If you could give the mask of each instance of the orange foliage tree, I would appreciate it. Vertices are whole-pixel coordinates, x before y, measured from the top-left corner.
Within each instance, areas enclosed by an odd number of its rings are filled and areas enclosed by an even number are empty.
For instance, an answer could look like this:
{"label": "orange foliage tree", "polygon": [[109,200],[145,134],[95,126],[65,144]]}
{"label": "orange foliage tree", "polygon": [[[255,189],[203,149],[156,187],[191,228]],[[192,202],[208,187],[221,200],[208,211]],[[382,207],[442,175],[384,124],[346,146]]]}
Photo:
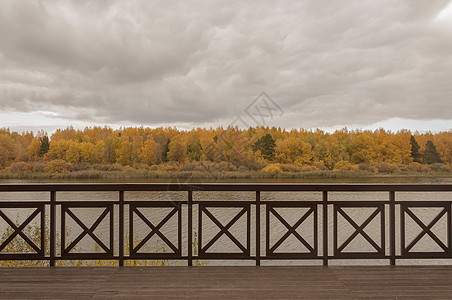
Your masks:
{"label": "orange foliage tree", "polygon": [[[48,135],[41,131],[35,134],[31,132],[12,132],[8,129],[0,129],[0,168],[7,168],[15,163],[45,163],[56,160],[62,160],[72,165],[75,171],[79,164],[88,164],[105,165],[118,164],[126,166],[147,165],[160,165],[170,161],[180,164],[205,165],[221,163],[230,169],[247,170],[259,170],[272,163],[284,166],[293,165],[293,170],[308,167],[324,169],[354,169],[359,165],[361,170],[378,168],[382,170],[390,164],[402,170],[404,165],[416,169],[421,169],[412,160],[410,137],[414,137],[420,146],[419,153],[424,156],[426,149],[426,142],[433,143],[443,163],[437,169],[444,165],[444,170],[451,169],[452,161],[452,131],[419,133],[403,130],[395,133],[381,129],[373,131],[367,131],[341,129],[331,133],[318,130],[288,130],[272,127],[251,127],[245,130],[234,127],[222,128],[197,128],[187,131],[169,127],[150,128],[138,127],[121,128],[116,130],[106,127],[90,127],[79,129],[69,128],[56,130],[50,137],[50,145],[46,154],[42,154],[42,139]],[[262,143],[263,136],[267,141],[274,141],[272,153],[262,153],[267,150]]]}

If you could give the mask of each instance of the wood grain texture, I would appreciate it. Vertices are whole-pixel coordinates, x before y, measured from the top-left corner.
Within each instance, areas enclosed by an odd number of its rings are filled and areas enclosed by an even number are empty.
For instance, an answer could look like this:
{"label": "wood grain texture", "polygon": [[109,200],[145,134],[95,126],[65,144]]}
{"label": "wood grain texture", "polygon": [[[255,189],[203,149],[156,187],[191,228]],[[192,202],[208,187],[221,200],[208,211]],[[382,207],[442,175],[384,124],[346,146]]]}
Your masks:
{"label": "wood grain texture", "polygon": [[65,299],[74,298],[80,299],[141,298],[163,299],[174,298],[207,299],[321,299],[394,298],[444,299],[452,297],[452,266],[376,266],[358,267],[354,266],[340,267],[309,266],[271,267],[210,267],[85,267],[33,268],[0,268],[0,299],[28,299],[51,298]]}

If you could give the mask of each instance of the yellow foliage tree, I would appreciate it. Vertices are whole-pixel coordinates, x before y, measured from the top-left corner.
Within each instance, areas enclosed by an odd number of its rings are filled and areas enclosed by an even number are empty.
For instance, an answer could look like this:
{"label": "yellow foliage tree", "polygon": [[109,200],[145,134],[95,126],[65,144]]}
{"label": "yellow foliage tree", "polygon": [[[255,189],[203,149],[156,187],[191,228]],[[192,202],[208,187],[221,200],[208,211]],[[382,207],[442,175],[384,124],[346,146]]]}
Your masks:
{"label": "yellow foliage tree", "polygon": [[80,162],[80,144],[75,142],[70,141],[68,149],[67,149],[65,157],[66,157],[66,161],[72,163],[72,164],[76,164]]}
{"label": "yellow foliage tree", "polygon": [[281,140],[276,143],[276,152],[275,156],[277,160],[281,163],[291,164],[295,164],[299,166],[310,163],[314,156],[310,144],[302,141],[301,139],[294,136],[292,136],[284,140]]}
{"label": "yellow foliage tree", "polygon": [[41,145],[41,143],[38,138],[33,138],[30,143],[27,149],[27,150],[29,154],[32,159],[38,159],[39,157],[39,152]]}
{"label": "yellow foliage tree", "polygon": [[157,161],[157,149],[158,145],[150,136],[144,143],[143,147],[141,147],[141,151],[139,155],[141,161],[149,165],[154,165]]}
{"label": "yellow foliage tree", "polygon": [[132,160],[132,144],[127,136],[124,136],[120,139],[118,148],[115,150],[116,158],[116,162],[120,164],[125,165],[131,164]]}
{"label": "yellow foliage tree", "polygon": [[80,162],[84,162],[95,163],[96,161],[94,154],[94,147],[96,147],[92,144],[87,142],[81,142],[79,146],[79,156]]}
{"label": "yellow foliage tree", "polygon": [[57,141],[52,141],[50,144],[49,150],[46,155],[46,157],[50,160],[57,160],[55,159],[65,160],[66,158],[66,153],[71,146],[72,141],[68,140],[59,140]]}
{"label": "yellow foliage tree", "polygon": [[4,134],[0,134],[0,168],[2,168],[6,167],[14,160],[15,156],[15,151],[14,140],[8,135]]}
{"label": "yellow foliage tree", "polygon": [[168,160],[171,161],[175,161],[180,163],[184,163],[186,158],[185,153],[186,151],[185,146],[182,142],[180,138],[181,137],[175,136],[169,145]]}

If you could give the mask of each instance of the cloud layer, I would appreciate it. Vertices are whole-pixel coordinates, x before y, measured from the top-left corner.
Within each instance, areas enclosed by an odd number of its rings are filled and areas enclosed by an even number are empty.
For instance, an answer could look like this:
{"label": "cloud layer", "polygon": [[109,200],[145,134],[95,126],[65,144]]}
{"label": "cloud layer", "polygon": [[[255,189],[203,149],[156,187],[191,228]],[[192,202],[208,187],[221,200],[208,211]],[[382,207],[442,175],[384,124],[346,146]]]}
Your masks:
{"label": "cloud layer", "polygon": [[196,126],[207,124],[228,125],[264,89],[284,111],[283,117],[274,121],[274,125],[288,127],[328,127],[351,124],[369,124],[392,118],[451,120],[452,98],[452,8],[448,9],[449,1],[400,0],[300,1],[37,1],[4,0],[0,5],[0,111],[5,112],[25,112],[46,111],[58,118],[110,124],[125,122],[145,125],[168,124],[185,124]]}

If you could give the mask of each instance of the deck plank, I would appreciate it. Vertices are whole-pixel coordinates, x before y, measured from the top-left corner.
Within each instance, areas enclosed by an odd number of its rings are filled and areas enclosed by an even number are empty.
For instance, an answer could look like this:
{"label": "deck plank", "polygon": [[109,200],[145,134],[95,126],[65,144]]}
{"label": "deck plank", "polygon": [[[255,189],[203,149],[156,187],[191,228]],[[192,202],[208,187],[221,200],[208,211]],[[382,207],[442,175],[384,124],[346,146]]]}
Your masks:
{"label": "deck plank", "polygon": [[439,299],[452,298],[452,266],[434,266],[430,267],[418,266],[374,266],[370,267],[344,266],[325,267],[317,266],[263,267],[209,267],[83,267],[35,268],[0,268],[0,299],[74,298],[81,299],[142,298],[165,299],[169,298],[212,299],[247,299],[251,298],[268,299],[313,299],[406,298],[422,298]]}

